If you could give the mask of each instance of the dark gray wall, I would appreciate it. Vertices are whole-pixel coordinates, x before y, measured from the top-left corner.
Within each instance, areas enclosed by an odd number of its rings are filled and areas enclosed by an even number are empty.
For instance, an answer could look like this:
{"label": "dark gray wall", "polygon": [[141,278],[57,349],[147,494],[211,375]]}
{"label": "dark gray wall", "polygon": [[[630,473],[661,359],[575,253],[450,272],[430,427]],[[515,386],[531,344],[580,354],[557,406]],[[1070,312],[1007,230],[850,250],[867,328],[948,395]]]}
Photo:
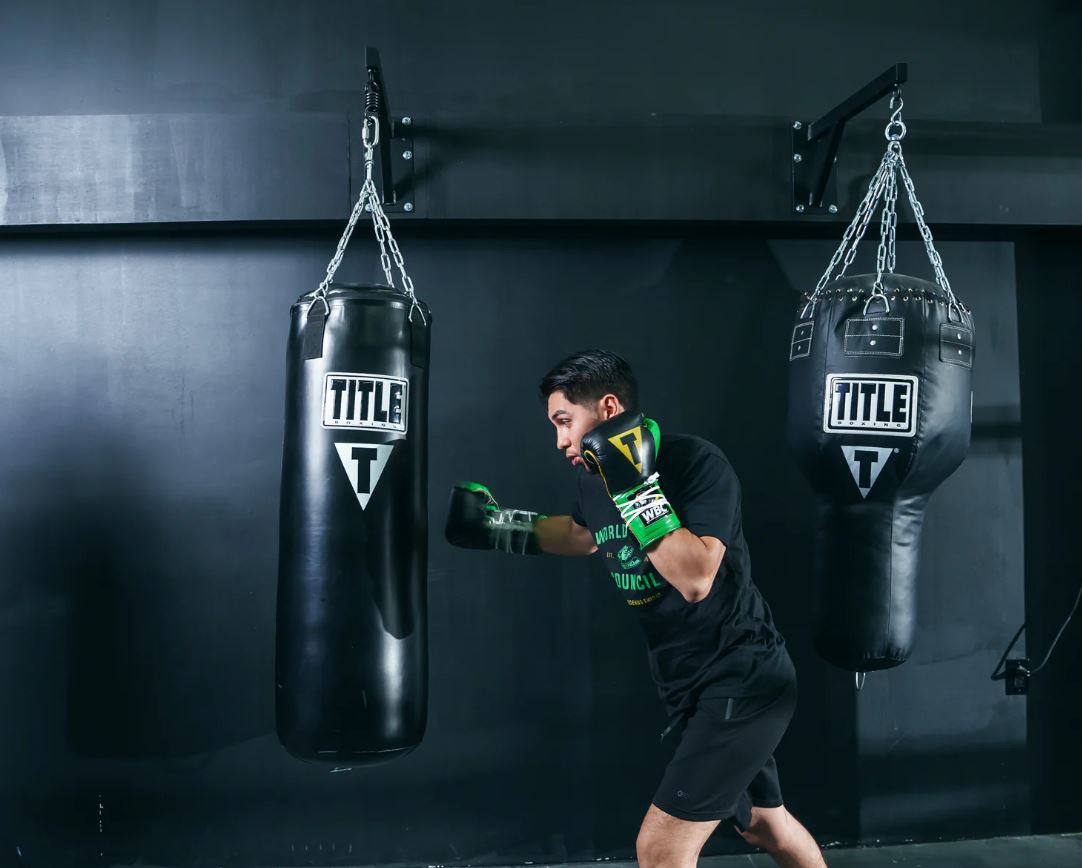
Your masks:
{"label": "dark gray wall", "polygon": [[1036,122],[1074,119],[1041,116],[1042,71],[1057,78],[1064,70],[1041,70],[1042,47],[1061,36],[1065,11],[1046,14],[1045,3],[914,0],[899,8],[848,0],[812,5],[796,0],[777,0],[759,5],[711,0],[681,0],[668,6],[600,0],[585,3],[505,4],[482,0],[460,3],[333,0],[309,5],[282,0],[234,0],[216,4],[118,0],[88,6],[75,0],[43,0],[32,5],[6,4],[0,11],[0,79],[15,84],[0,95],[0,114],[106,114],[274,110],[327,111],[354,109],[363,83],[363,45],[379,45],[388,71],[393,111],[422,115],[454,109],[488,111],[496,124],[501,113],[524,110],[632,115],[643,113],[817,116],[891,63],[905,59],[914,66],[910,94],[913,118]]}
{"label": "dark gray wall", "polygon": [[[1011,657],[1029,656],[1037,667],[1045,658],[1079,594],[1080,576],[1077,547],[1078,483],[1082,476],[1082,458],[1075,447],[1082,418],[1075,395],[1077,374],[1082,366],[1082,351],[1071,313],[1082,287],[1077,261],[1082,232],[1027,236],[1018,244],[1019,336],[1023,396],[1026,538],[1026,634]],[[1082,827],[1082,802],[1078,795],[1078,776],[1082,763],[1082,671],[1082,631],[1077,613],[1062,635],[1044,669],[1033,676],[1028,708],[1029,768],[1033,793],[1033,828],[1039,832],[1061,832]]]}
{"label": "dark gray wall", "polygon": [[[639,370],[649,410],[669,429],[700,432],[725,448],[743,479],[745,517],[756,577],[791,644],[800,675],[802,706],[778,755],[788,804],[824,841],[1026,831],[1023,703],[1007,703],[989,680],[1002,620],[1021,608],[1020,509],[1001,498],[1021,471],[1011,448],[981,447],[933,500],[926,534],[922,630],[913,662],[894,673],[872,676],[858,698],[849,677],[814,658],[806,624],[810,497],[783,443],[786,351],[796,289],[810,284],[833,244],[708,235],[686,239],[597,233],[587,237],[403,239],[418,289],[435,311],[432,380],[431,722],[418,752],[390,766],[339,775],[289,759],[275,742],[271,701],[276,514],[287,307],[318,275],[333,238],[251,235],[7,240],[0,267],[11,305],[2,325],[4,425],[0,470],[9,498],[0,527],[6,569],[3,695],[20,698],[3,721],[6,801],[13,839],[40,864],[99,846],[111,857],[176,864],[223,858],[242,865],[626,858],[666,757],[656,741],[664,719],[648,678],[639,630],[588,563],[454,551],[439,536],[445,492],[456,478],[483,478],[505,503],[559,513],[570,504],[571,480],[533,391],[537,377],[564,352],[597,343],[627,354]],[[955,284],[988,330],[988,363],[977,370],[976,413],[1016,400],[1010,246],[945,243]],[[353,277],[375,278],[373,244],[359,242],[343,269]],[[921,272],[920,247],[903,243],[901,258]],[[710,849],[744,848],[728,831]],[[494,442],[519,444],[514,451],[494,452]],[[977,557],[1005,565],[986,572]]]}
{"label": "dark gray wall", "polygon": [[[290,759],[275,743],[272,708],[274,588],[287,305],[321,277],[340,226],[248,231],[0,235],[0,406],[0,661],[0,859],[21,850],[24,864],[216,864],[499,863],[627,856],[665,757],[656,743],[662,714],[648,680],[639,632],[586,562],[513,559],[449,549],[438,536],[447,485],[461,477],[482,477],[506,504],[557,512],[569,506],[569,477],[531,393],[537,376],[563,352],[598,343],[626,353],[638,367],[651,412],[669,429],[694,431],[719,442],[741,474],[755,575],[794,651],[802,702],[778,755],[787,802],[823,842],[1025,833],[1031,784],[1037,830],[1082,828],[1069,745],[1080,703],[1068,669],[1078,644],[1065,646],[1028,703],[1031,741],[1025,752],[1025,703],[986,679],[1022,614],[1022,550],[1036,647],[1065,615],[1072,552],[1047,529],[1073,508],[1046,446],[1073,436],[1054,411],[1026,421],[1026,505],[1044,524],[1022,526],[1017,299],[1022,329],[1022,407],[1051,406],[1070,319],[1055,343],[1033,324],[1048,279],[1069,286],[1071,238],[1055,247],[1051,272],[1038,236],[1027,237],[1015,291],[1013,234],[959,230],[940,248],[957,292],[975,309],[978,331],[974,446],[969,459],[933,498],[926,530],[917,650],[906,667],[869,678],[862,692],[811,654],[804,555],[811,541],[808,494],[782,443],[787,340],[796,292],[815,281],[834,247],[827,230],[596,226],[414,228],[401,239],[420,293],[434,308],[430,582],[432,679],[430,730],[418,752],[391,766],[337,775]],[[0,115],[357,110],[365,43],[382,48],[395,113],[527,113],[816,115],[895,59],[913,64],[906,102],[914,119],[1076,123],[1077,12],[1066,3],[913,2],[901,9],[857,3],[669,4],[595,2],[563,5],[230,2],[219,4],[43,2],[0,10]],[[377,279],[375,252],[362,232],[342,276]],[[927,276],[918,246],[904,244],[900,267]],[[708,852],[747,848],[723,830]],[[496,419],[516,454],[494,453]]]}

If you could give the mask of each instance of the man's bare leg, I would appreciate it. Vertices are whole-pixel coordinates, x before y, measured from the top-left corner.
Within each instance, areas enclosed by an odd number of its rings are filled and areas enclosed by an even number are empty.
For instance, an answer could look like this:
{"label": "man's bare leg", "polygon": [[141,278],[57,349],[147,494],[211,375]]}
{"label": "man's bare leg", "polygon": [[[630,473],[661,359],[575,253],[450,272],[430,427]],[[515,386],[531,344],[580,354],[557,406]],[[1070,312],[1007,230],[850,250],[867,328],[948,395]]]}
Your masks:
{"label": "man's bare leg", "polygon": [[651,804],[641,825],[636,844],[636,855],[640,868],[695,868],[701,848],[719,824],[718,820],[696,822],[679,819]]}
{"label": "man's bare leg", "polygon": [[747,842],[765,851],[783,868],[827,868],[820,848],[812,836],[783,806],[775,808],[763,808],[752,806],[749,828],[743,832],[737,830]]}
{"label": "man's bare leg", "polygon": [[[677,818],[651,805],[642,823],[636,843],[636,855],[641,868],[695,868],[701,850],[720,821],[688,821]],[[774,808],[753,808],[748,830],[740,833],[745,840],[768,853],[783,868],[827,868],[820,849],[810,834],[784,807]]]}

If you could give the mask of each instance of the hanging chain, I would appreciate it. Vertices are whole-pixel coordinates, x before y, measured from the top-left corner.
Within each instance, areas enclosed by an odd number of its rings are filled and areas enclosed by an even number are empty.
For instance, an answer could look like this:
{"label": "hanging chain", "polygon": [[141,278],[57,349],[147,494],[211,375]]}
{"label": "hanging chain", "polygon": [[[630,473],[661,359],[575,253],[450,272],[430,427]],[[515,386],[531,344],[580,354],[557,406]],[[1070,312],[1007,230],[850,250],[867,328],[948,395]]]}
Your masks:
{"label": "hanging chain", "polygon": [[[335,253],[327,267],[325,277],[311,295],[323,303],[325,312],[329,314],[327,291],[343,258],[350,239],[358,221],[365,211],[371,212],[373,228],[380,250],[381,266],[389,286],[395,288],[391,260],[391,255],[401,275],[404,292],[411,303],[408,319],[412,323],[413,313],[416,308],[420,314],[422,322],[427,324],[427,320],[416,299],[413,282],[406,270],[403,257],[396,241],[373,180],[374,151],[381,134],[377,115],[370,114],[365,116],[362,131],[362,142],[364,149],[365,179]],[[388,256],[388,245],[391,252]]]}
{"label": "hanging chain", "polygon": [[887,167],[887,159],[885,156],[871,181],[867,192],[845,232],[842,240],[802,312],[802,317],[806,317],[810,309],[814,310],[814,306],[822,290],[831,279],[835,269],[845,256],[838,277],[844,276],[847,269],[854,259],[859,244],[874,212],[874,207],[881,193]]}
{"label": "hanging chain", "polygon": [[877,202],[882,195],[887,183],[887,179],[891,169],[890,159],[886,156],[881,164],[878,177],[874,179],[869,191],[868,206],[865,210],[855,233],[851,238],[851,245],[847,251],[838,277],[844,277],[847,270],[854,260],[861,242],[875,212]]}
{"label": "hanging chain", "polygon": [[894,274],[896,263],[896,238],[898,183],[896,177],[900,174],[938,284],[948,294],[948,316],[956,310],[960,315],[964,309],[954,296],[925,218],[924,210],[916,195],[915,188],[904,161],[901,142],[908,130],[901,116],[903,101],[897,89],[890,99],[891,116],[884,130],[888,145],[880,165],[869,183],[868,189],[831,260],[804,308],[800,317],[806,317],[841,263],[837,278],[844,277],[854,258],[881,197],[883,202],[878,250],[876,279],[864,309],[865,314],[873,300],[881,300],[888,312],[890,304],[883,287],[883,274]]}
{"label": "hanging chain", "polygon": [[961,313],[966,310],[955,297],[943,267],[941,258],[935,247],[930,229],[927,224],[923,207],[917,198],[914,185],[903,158],[899,154],[899,168],[919,230],[925,245],[926,251],[935,272],[938,284],[947,292],[949,301],[948,318],[951,311],[957,311],[961,321]]}

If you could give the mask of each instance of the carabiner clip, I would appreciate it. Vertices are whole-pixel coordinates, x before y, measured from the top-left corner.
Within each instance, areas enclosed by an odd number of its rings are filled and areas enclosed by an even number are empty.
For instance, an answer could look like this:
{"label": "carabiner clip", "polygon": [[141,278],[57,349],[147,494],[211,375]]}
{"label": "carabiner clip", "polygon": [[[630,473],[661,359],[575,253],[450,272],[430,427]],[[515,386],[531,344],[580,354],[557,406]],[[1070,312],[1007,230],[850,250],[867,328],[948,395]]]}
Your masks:
{"label": "carabiner clip", "polygon": [[[365,116],[362,131],[362,143],[366,149],[373,149],[379,142],[379,137],[380,133],[378,116],[369,114]],[[370,131],[370,123],[371,125],[371,134]]]}

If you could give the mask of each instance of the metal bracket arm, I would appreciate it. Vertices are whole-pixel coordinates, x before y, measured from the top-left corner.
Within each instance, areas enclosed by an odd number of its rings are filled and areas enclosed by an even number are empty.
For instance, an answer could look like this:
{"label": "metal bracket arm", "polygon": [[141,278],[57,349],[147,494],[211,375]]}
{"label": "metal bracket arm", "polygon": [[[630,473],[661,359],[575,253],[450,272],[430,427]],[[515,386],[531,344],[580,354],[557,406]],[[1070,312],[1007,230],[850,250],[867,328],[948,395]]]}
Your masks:
{"label": "metal bracket arm", "polygon": [[[807,123],[798,120],[793,122],[793,208],[796,213],[836,213],[836,177],[833,170],[846,122],[874,103],[897,90],[908,78],[907,63],[896,63],[874,80],[816,121]],[[824,199],[831,199],[830,204],[824,207]]]}

